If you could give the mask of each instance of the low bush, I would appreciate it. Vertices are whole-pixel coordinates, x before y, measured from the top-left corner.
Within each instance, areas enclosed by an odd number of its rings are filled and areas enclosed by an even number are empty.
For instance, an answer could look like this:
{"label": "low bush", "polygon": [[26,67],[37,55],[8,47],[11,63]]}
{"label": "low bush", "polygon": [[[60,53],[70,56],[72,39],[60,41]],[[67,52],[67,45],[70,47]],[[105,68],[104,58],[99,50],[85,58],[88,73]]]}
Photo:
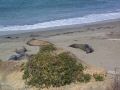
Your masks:
{"label": "low bush", "polygon": [[1,62],[2,62],[1,58],[0,61]]}
{"label": "low bush", "polygon": [[104,76],[100,74],[94,74],[93,77],[94,77],[96,81],[103,81],[104,80]]}
{"label": "low bush", "polygon": [[60,55],[55,54],[51,54],[54,53],[51,51],[55,50],[54,46],[44,46],[46,47],[42,47],[40,52],[38,54],[34,55],[29,59],[24,68],[24,72],[23,79],[25,79],[27,84],[33,86],[35,86],[41,88],[53,86],[54,87],[64,86],[65,85],[70,84],[70,83],[79,81],[80,82],[86,82],[90,81],[91,78],[89,74],[85,74],[83,73],[84,67],[81,63],[77,63],[76,58],[70,55],[70,53],[65,52],[58,54]]}
{"label": "low bush", "polygon": [[48,52],[56,50],[56,46],[55,48],[53,44],[50,44],[48,45],[41,46],[40,51],[41,52],[50,51]]}
{"label": "low bush", "polygon": [[83,82],[86,83],[90,81],[91,79],[91,75],[89,74],[85,74],[78,76],[77,79],[79,82]]}

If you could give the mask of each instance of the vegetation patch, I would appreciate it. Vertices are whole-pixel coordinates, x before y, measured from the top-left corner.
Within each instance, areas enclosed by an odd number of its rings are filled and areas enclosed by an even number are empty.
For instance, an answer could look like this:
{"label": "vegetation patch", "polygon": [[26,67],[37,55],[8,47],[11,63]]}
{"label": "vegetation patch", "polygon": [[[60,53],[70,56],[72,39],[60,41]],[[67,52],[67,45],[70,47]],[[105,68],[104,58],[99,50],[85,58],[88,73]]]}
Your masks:
{"label": "vegetation patch", "polygon": [[71,55],[70,53],[66,52],[65,52],[58,54],[53,54],[54,52],[52,51],[56,50],[56,46],[55,48],[54,45],[51,44],[51,45],[42,46],[39,52],[35,55],[31,56],[28,61],[24,67],[24,72],[23,79],[26,80],[26,84],[40,88],[47,88],[52,86],[53,87],[58,87],[62,86],[67,85],[74,82],[85,82],[85,83],[90,81],[91,80],[91,76],[89,74],[85,74],[83,73],[84,67],[81,63],[78,63],[76,58]]}
{"label": "vegetation patch", "polygon": [[45,45],[41,46],[40,51],[41,52],[51,52],[55,50],[56,50],[56,46],[55,48],[53,44],[48,44],[50,45]]}
{"label": "vegetation patch", "polygon": [[93,77],[94,77],[96,81],[104,81],[104,76],[100,74],[94,74]]}
{"label": "vegetation patch", "polygon": [[1,58],[0,61],[1,62],[2,62]]}
{"label": "vegetation patch", "polygon": [[87,83],[88,82],[91,80],[91,75],[89,74],[84,74],[81,76],[79,76],[78,81],[81,82]]}

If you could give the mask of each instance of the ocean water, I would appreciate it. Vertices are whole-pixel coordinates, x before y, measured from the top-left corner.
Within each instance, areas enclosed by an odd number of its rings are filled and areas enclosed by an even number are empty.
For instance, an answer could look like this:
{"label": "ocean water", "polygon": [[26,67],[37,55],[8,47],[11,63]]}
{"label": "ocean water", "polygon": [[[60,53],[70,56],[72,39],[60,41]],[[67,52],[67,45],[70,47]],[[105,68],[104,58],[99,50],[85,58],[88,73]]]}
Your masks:
{"label": "ocean water", "polygon": [[51,27],[68,25],[81,24],[91,23],[101,21],[107,20],[120,18],[120,0],[0,0],[0,31],[7,31],[22,30],[26,30],[42,28],[46,28]]}

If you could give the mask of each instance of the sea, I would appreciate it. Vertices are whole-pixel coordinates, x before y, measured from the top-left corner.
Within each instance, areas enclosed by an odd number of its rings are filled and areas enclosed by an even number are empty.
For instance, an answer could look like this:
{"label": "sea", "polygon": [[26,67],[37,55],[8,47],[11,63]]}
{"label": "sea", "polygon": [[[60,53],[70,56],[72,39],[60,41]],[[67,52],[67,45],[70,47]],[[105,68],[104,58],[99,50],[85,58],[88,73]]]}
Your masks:
{"label": "sea", "polygon": [[108,20],[119,19],[120,17],[120,0],[0,0],[0,31],[15,31],[36,29],[53,27],[70,25],[83,24],[95,23],[96,22]]}

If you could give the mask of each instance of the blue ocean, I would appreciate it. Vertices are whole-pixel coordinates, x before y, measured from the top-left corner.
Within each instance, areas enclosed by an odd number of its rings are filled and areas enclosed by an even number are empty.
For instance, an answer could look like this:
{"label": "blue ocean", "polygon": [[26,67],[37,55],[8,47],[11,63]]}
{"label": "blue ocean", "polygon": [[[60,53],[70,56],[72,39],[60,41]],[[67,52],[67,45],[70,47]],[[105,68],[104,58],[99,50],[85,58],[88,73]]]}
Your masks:
{"label": "blue ocean", "polygon": [[68,25],[81,24],[91,23],[101,21],[115,19],[120,18],[120,0],[0,0],[0,31],[10,31],[19,30],[26,30],[42,28],[46,28],[51,27]]}

